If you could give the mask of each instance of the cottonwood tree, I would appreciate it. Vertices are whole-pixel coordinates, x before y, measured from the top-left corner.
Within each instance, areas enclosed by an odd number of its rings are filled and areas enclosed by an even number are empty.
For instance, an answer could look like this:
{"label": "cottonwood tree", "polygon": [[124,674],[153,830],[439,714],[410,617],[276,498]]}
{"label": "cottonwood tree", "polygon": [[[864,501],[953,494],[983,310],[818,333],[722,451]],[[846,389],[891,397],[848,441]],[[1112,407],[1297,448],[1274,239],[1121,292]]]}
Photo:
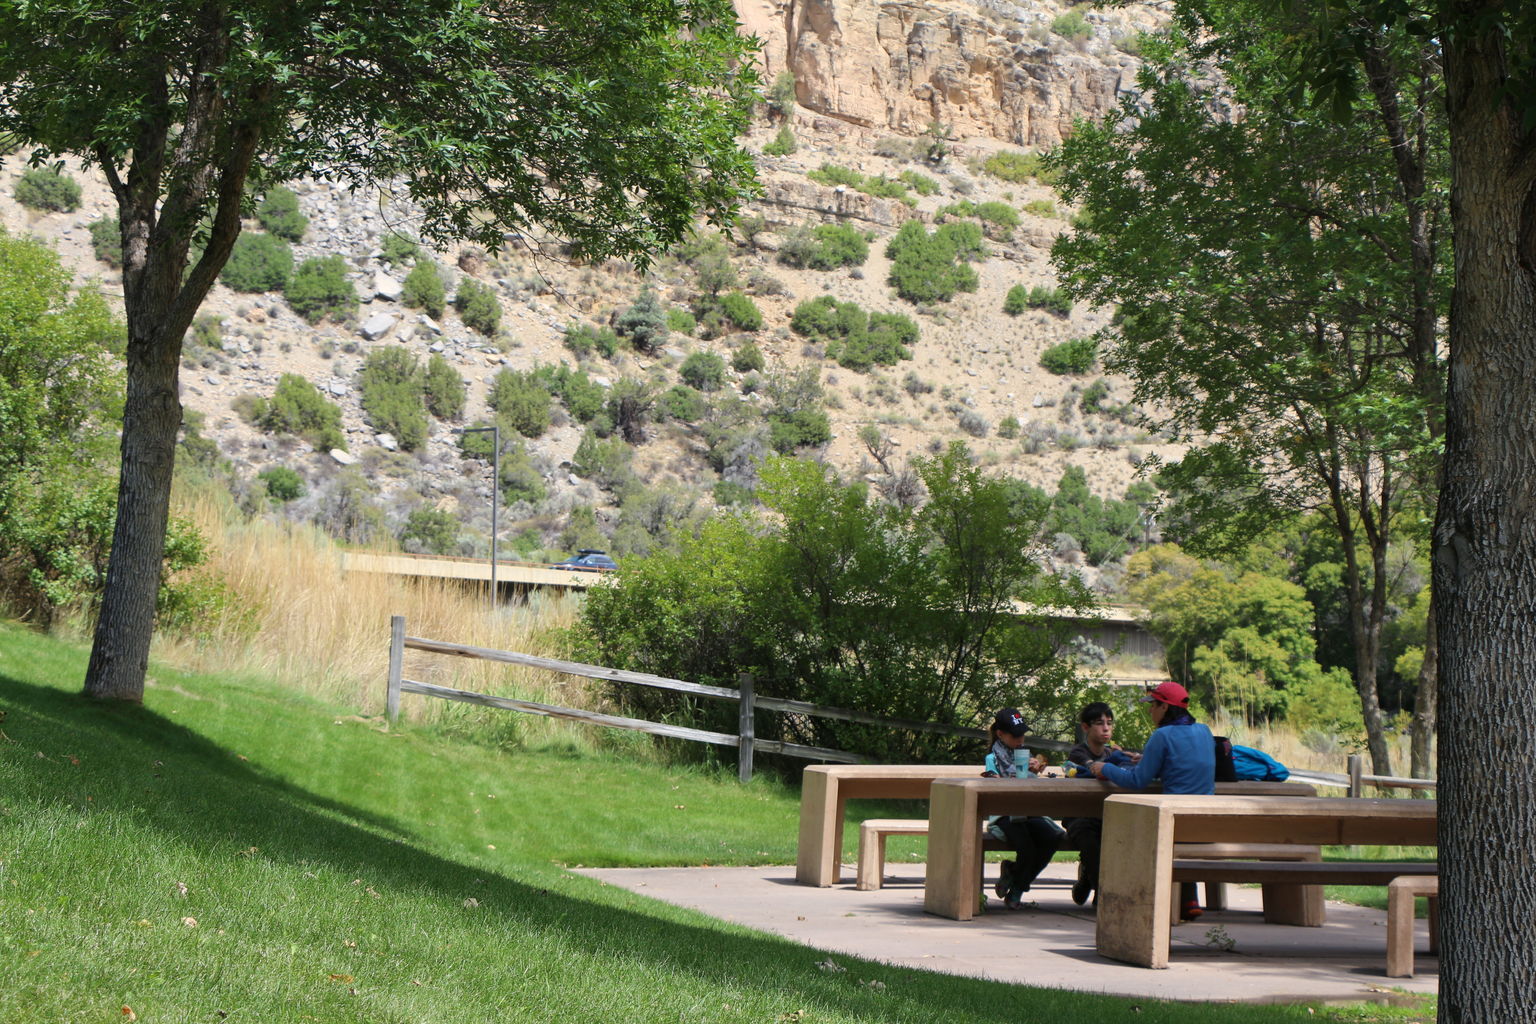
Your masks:
{"label": "cottonwood tree", "polygon": [[1536,913],[1530,851],[1536,850],[1536,780],[1526,770],[1489,771],[1489,764],[1524,762],[1525,737],[1496,725],[1536,717],[1536,525],[1536,297],[1536,6],[1499,0],[1415,0],[1386,4],[1365,0],[1270,0],[1270,9],[1290,16],[1299,82],[1342,113],[1371,85],[1372,69],[1362,58],[1379,33],[1400,30],[1431,42],[1441,56],[1449,141],[1451,226],[1456,257],[1448,327],[1445,449],[1435,531],[1434,575],[1442,699],[1438,724],[1440,833],[1443,870],[1440,1017],[1451,1024],[1536,1021],[1536,932],[1528,926]]}
{"label": "cottonwood tree", "polygon": [[1403,519],[1421,514],[1436,481],[1442,391],[1436,325],[1445,305],[1445,257],[1436,244],[1445,218],[1443,118],[1438,109],[1438,69],[1432,47],[1403,33],[1377,41],[1375,89],[1356,100],[1346,122],[1322,117],[1289,99],[1294,60],[1275,21],[1258,5],[1228,4],[1208,14],[1209,34],[1185,22],[1149,50],[1141,94],[1100,125],[1082,126],[1057,154],[1062,194],[1084,208],[1086,226],[1059,241],[1052,256],[1063,281],[1078,297],[1118,307],[1118,317],[1101,335],[1108,367],[1131,376],[1140,403],[1165,411],[1164,428],[1194,446],[1166,475],[1181,503],[1167,519],[1185,522],[1178,539],[1189,549],[1210,554],[1234,551],[1282,515],[1322,511],[1338,535],[1355,660],[1354,673],[1375,772],[1392,774],[1376,676],[1388,603],[1388,553]]}
{"label": "cottonwood tree", "polygon": [[539,226],[563,241],[575,260],[627,255],[642,263],[686,234],[699,214],[724,224],[752,185],[751,163],[734,141],[749,122],[754,87],[749,40],[739,36],[728,0],[668,0],[638,6],[625,0],[403,0],[385,5],[354,0],[114,0],[6,0],[0,3],[0,130],[34,147],[35,159],[74,154],[100,169],[117,203],[123,254],[123,289],[129,338],[116,530],[84,691],[98,697],[141,700],[166,525],[176,434],[181,417],[176,378],[182,337],[235,242],[249,195],[279,181],[310,174],[405,193],[422,210],[421,237],[432,242],[463,237],[493,250]]}

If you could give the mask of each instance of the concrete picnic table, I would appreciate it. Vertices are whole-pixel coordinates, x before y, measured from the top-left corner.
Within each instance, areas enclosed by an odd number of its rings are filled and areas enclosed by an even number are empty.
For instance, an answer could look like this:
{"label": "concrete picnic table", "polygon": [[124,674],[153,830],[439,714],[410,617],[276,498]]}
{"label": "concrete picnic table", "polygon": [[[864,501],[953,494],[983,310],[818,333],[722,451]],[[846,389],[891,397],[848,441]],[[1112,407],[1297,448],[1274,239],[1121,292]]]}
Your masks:
{"label": "concrete picnic table", "polygon": [[[983,855],[981,820],[992,815],[1067,817],[1101,817],[1108,797],[1132,792],[1096,779],[989,779],[972,776],[968,778],[940,778],[930,782],[929,809],[929,841],[924,903],[927,912],[956,920],[971,920],[977,908]],[[1218,793],[1256,797],[1311,796],[1316,790],[1301,783],[1239,782],[1217,784]],[[1282,892],[1297,903],[1296,916],[1307,897],[1305,885],[1272,889],[1271,896]],[[1233,833],[1206,842],[1250,841],[1250,836]],[[1106,835],[1101,876],[1111,857]]]}
{"label": "concrete picnic table", "polygon": [[[1436,802],[1421,800],[1257,796],[1220,792],[1213,796],[1120,793],[1110,795],[1103,803],[1104,832],[1096,934],[1097,951],[1106,957],[1146,967],[1167,968],[1173,895],[1174,844],[1231,841],[1284,844],[1437,846]],[[1348,871],[1348,865],[1321,863],[1304,867],[1320,882],[1329,870]]]}

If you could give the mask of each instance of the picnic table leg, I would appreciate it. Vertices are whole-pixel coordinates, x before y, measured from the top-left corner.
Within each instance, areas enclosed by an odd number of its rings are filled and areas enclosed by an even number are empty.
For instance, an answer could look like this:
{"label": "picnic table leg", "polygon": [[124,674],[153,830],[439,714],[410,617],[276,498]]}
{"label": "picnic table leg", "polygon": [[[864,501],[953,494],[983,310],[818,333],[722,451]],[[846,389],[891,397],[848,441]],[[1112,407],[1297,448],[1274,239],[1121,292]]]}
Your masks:
{"label": "picnic table leg", "polygon": [[925,912],[961,921],[972,919],[978,902],[977,880],[980,876],[981,840],[975,790],[971,788],[938,784],[931,789],[929,805],[929,840],[924,899]]}
{"label": "picnic table leg", "polygon": [[[1264,920],[1268,923],[1312,927],[1321,927],[1325,920],[1324,888],[1320,885],[1266,884],[1261,885]],[[1308,853],[1303,859],[1308,862],[1321,862],[1321,850]]]}
{"label": "picnic table leg", "polygon": [[1102,956],[1150,968],[1167,968],[1173,893],[1173,816],[1159,806],[1122,803],[1111,797],[1105,801],[1096,934],[1096,948]]}
{"label": "picnic table leg", "polygon": [[808,770],[803,774],[796,870],[796,881],[800,884],[821,887],[832,886],[840,881],[844,809],[844,801],[836,778],[826,773]]}

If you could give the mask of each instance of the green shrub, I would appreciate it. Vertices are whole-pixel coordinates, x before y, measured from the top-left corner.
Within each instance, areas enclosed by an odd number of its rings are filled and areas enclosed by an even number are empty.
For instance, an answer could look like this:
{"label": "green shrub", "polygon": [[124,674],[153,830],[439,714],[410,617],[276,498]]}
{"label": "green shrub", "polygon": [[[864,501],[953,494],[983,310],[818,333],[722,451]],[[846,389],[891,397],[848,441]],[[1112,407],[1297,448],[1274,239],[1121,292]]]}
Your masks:
{"label": "green shrub", "polygon": [[535,504],[544,500],[547,495],[547,489],[542,475],[534,464],[524,443],[514,441],[506,446],[500,461],[500,482],[503,501],[509,506],[521,503]]}
{"label": "green shrub", "polygon": [[1042,154],[1011,151],[1003,151],[987,158],[982,165],[982,170],[993,176],[1010,183],[1021,184],[1034,180],[1038,181],[1042,184],[1051,184],[1055,179],[1055,174],[1046,168]]}
{"label": "green shrub", "polygon": [[413,452],[426,441],[428,424],[425,405],[423,376],[418,361],[408,348],[398,345],[389,345],[369,353],[360,374],[362,410],[375,430],[392,434],[402,449]]}
{"label": "green shrub", "polygon": [[739,291],[732,291],[719,296],[720,309],[728,321],[740,330],[747,331],[755,331],[761,329],[763,322],[762,313],[750,297]]}
{"label": "green shrub", "polygon": [[262,481],[269,497],[276,502],[285,503],[303,497],[306,492],[302,477],[293,469],[282,466],[273,466],[261,471],[257,478]]}
{"label": "green shrub", "polygon": [[824,163],[819,169],[807,173],[807,177],[820,184],[833,187],[840,186],[851,187],[862,193],[882,198],[894,198],[912,204],[916,202],[908,194],[907,186],[901,181],[888,178],[883,175],[870,177],[848,168],[833,164]]}
{"label": "green shrub", "polygon": [[1085,39],[1091,36],[1093,31],[1091,27],[1084,18],[1081,8],[1074,7],[1054,18],[1051,23],[1051,31],[1055,34],[1069,40]]}
{"label": "green shrub", "polygon": [[550,426],[551,418],[550,406],[552,396],[543,384],[537,371],[521,372],[503,368],[493,379],[487,401],[503,425],[526,437],[533,438],[541,436]]}
{"label": "green shrub", "polygon": [[777,77],[765,96],[765,102],[770,115],[783,119],[793,113],[796,103],[796,87],[793,72],[783,71]]}
{"label": "green shrub", "polygon": [[500,302],[493,288],[483,284],[470,277],[465,277],[460,282],[454,301],[454,305],[466,327],[488,337],[494,336],[499,325],[501,314]]}
{"label": "green shrub", "polygon": [[358,295],[349,277],[346,263],[339,255],[306,259],[295,271],[285,290],[285,296],[291,308],[308,322],[313,324],[328,318],[335,321],[342,321],[356,313],[359,303]]}
{"label": "green shrub", "polygon": [[1015,416],[1010,415],[1003,418],[999,423],[997,427],[997,432],[1000,437],[1011,440],[1017,437],[1021,429],[1021,424]]}
{"label": "green shrub", "polygon": [[786,238],[778,256],[780,262],[790,266],[826,271],[846,266],[857,266],[866,263],[869,252],[869,243],[864,234],[851,226],[835,224],[798,229]]}
{"label": "green shrub", "polygon": [[774,156],[784,156],[792,154],[798,150],[797,140],[788,124],[781,124],[774,139],[763,147],[763,155]]}
{"label": "green shrub", "polygon": [[595,328],[588,325],[572,322],[566,326],[564,337],[564,345],[579,357],[584,357],[596,351],[605,358],[611,358],[621,346],[621,340],[611,328]]}
{"label": "green shrub", "polygon": [[446,305],[446,286],[436,260],[422,259],[417,262],[404,280],[401,297],[402,303],[409,308],[421,309],[436,320],[442,318]]}
{"label": "green shrub", "polygon": [[272,235],[290,242],[301,242],[308,226],[308,219],[300,212],[297,195],[289,188],[279,185],[269,189],[256,211],[256,217],[264,229]]}
{"label": "green shrub", "polygon": [[1079,404],[1079,409],[1086,414],[1101,414],[1107,411],[1103,408],[1103,404],[1110,394],[1110,388],[1108,382],[1101,377],[1083,391]]}
{"label": "green shrub", "polygon": [[584,371],[571,369],[562,365],[547,365],[536,368],[535,373],[541,385],[551,394],[559,398],[573,418],[582,423],[591,422],[601,410],[606,399],[605,389],[593,381]]}
{"label": "green shrub", "polygon": [[420,247],[419,243],[404,235],[391,231],[384,236],[381,246],[383,260],[392,266],[400,266],[417,258],[420,254]]}
{"label": "green shrub", "polygon": [[823,163],[819,169],[807,172],[807,177],[816,183],[828,186],[855,186],[863,182],[864,177],[860,172],[835,164]]}
{"label": "green shrub", "polygon": [[91,222],[88,228],[95,257],[115,269],[122,267],[122,246],[119,220],[115,217],[101,219]]}
{"label": "green shrub", "polygon": [[959,221],[943,224],[931,235],[918,221],[907,221],[888,244],[886,252],[892,263],[888,281],[902,298],[919,303],[949,301],[957,291],[975,291],[978,281],[976,270],[960,260],[986,254],[979,226],[969,221]]}
{"label": "green shrub", "polygon": [[457,518],[447,511],[430,508],[419,508],[411,512],[398,537],[403,547],[412,542],[421,550],[442,555],[457,553],[460,524]]}
{"label": "green shrub", "polygon": [[1019,316],[1029,307],[1028,292],[1022,284],[1015,284],[1009,290],[1005,297],[1003,305],[1003,312],[1010,316]]}
{"label": "green shrub", "polygon": [[1083,337],[1056,344],[1045,349],[1040,358],[1040,365],[1049,372],[1059,375],[1079,375],[1089,372],[1095,364],[1097,357],[1096,341],[1091,337]]}
{"label": "green shrub", "polygon": [[1024,210],[1033,215],[1045,218],[1055,218],[1058,212],[1055,203],[1049,200],[1034,200],[1025,204]]}
{"label": "green shrub", "polygon": [[988,201],[976,206],[976,215],[983,221],[1009,228],[1017,227],[1020,223],[1020,217],[1018,211],[1009,204],[997,201]]}
{"label": "green shrub", "polygon": [[680,307],[672,307],[667,310],[666,318],[668,330],[687,336],[691,336],[697,328],[697,322],[695,316],[689,311]]}
{"label": "green shrub", "polygon": [[658,401],[658,410],[663,418],[689,424],[695,423],[702,418],[707,409],[707,400],[692,386],[676,385],[663,394]]}
{"label": "green shrub", "polygon": [[938,194],[940,190],[939,182],[933,178],[915,171],[902,171],[898,178],[921,196],[930,196]]}
{"label": "green shrub", "polygon": [[682,378],[689,386],[699,391],[715,391],[723,384],[725,376],[725,366],[723,358],[714,352],[697,351],[690,354],[683,363],[679,371]]}
{"label": "green shrub", "polygon": [[341,428],[341,411],[335,403],[325,397],[308,379],[296,374],[285,374],[278,380],[271,402],[262,402],[255,417],[261,427],[270,432],[286,432],[302,437],[321,450],[346,449],[346,443]]}
{"label": "green shrub", "polygon": [[81,197],[81,187],[75,179],[61,171],[47,168],[33,167],[23,172],[15,186],[14,197],[18,203],[30,209],[58,212],[71,212],[78,208]]}
{"label": "green shrub", "polygon": [[732,480],[720,480],[713,486],[712,495],[715,504],[722,507],[737,505],[750,505],[756,503],[755,493],[750,487]]}
{"label": "green shrub", "polygon": [[601,438],[590,428],[583,436],[573,456],[571,467],[574,473],[610,490],[618,487],[634,479],[631,467],[633,449],[617,436]]}
{"label": "green shrub", "polygon": [[755,342],[748,340],[735,350],[731,360],[732,368],[739,373],[747,373],[755,371],[760,371],[764,368],[765,362],[762,352]]}
{"label": "green shrub", "polygon": [[1060,317],[1070,316],[1073,306],[1072,298],[1064,289],[1036,286],[1029,291],[1026,302],[1029,307],[1035,309],[1042,309]]}
{"label": "green shrub", "polygon": [[435,353],[429,360],[423,380],[424,399],[429,413],[443,420],[456,420],[461,416],[465,405],[466,385],[462,377],[442,353]]}
{"label": "green shrub", "polygon": [[285,241],[265,233],[242,233],[236,240],[229,257],[220,273],[220,280],[231,289],[242,292],[253,293],[283,290],[289,284],[293,263],[292,249]]}

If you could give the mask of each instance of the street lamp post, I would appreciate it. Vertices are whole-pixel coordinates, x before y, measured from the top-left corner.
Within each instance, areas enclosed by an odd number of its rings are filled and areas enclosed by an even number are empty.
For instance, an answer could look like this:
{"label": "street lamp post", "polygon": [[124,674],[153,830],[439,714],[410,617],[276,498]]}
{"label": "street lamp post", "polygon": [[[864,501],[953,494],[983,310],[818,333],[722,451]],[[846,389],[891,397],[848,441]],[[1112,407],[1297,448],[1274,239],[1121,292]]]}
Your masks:
{"label": "street lamp post", "polygon": [[457,432],[463,435],[474,433],[491,433],[493,441],[493,479],[491,503],[490,586],[491,608],[494,613],[498,597],[497,576],[498,546],[497,548],[499,491],[500,482],[499,471],[500,438],[498,425],[483,427],[462,428]]}

